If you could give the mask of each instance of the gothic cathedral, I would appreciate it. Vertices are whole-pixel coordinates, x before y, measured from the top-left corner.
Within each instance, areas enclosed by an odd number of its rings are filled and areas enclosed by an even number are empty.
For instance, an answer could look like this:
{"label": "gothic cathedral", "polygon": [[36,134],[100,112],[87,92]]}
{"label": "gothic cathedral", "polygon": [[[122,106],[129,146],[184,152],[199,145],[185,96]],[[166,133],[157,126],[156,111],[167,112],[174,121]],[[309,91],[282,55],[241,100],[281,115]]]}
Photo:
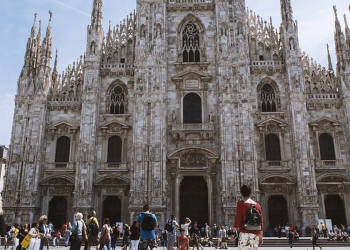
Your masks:
{"label": "gothic cathedral", "polygon": [[108,217],[113,222],[131,223],[146,203],[156,215],[162,228],[166,220],[174,213],[181,222],[186,216],[200,224],[232,225],[241,184],[251,185],[256,200],[262,205],[266,228],[273,228],[278,224],[292,223],[302,230],[317,223],[318,219],[332,219],[333,224],[347,224],[350,219],[350,33],[347,24],[345,34],[341,29],[335,6],[335,39],[337,63],[334,71],[329,55],[328,70],[300,51],[297,22],[293,18],[291,0],[280,0],[282,21],[278,30],[246,8],[244,0],[137,0],[137,9],[117,26],[102,27],[102,0],[93,0],[91,23],[88,27],[85,53],[61,74],[57,73],[58,53],[53,54],[51,30],[52,12],[45,36],[37,27],[36,16],[29,37],[23,66],[18,83],[5,187],[3,194],[5,219],[8,224],[15,222],[24,223],[35,221],[44,213],[57,228],[65,221],[72,221],[76,212],[87,214],[93,209],[97,211],[98,219]]}

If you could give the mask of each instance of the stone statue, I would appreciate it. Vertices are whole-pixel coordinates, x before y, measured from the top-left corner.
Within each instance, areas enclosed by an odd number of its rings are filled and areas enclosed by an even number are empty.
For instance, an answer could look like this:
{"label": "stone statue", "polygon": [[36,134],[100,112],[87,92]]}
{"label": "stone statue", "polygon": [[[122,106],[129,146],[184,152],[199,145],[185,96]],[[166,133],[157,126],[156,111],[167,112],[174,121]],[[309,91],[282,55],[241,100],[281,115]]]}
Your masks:
{"label": "stone statue", "polygon": [[172,122],[175,123],[176,123],[177,119],[175,109],[172,114]]}
{"label": "stone statue", "polygon": [[209,121],[211,124],[214,120],[214,114],[211,112],[209,115]]}

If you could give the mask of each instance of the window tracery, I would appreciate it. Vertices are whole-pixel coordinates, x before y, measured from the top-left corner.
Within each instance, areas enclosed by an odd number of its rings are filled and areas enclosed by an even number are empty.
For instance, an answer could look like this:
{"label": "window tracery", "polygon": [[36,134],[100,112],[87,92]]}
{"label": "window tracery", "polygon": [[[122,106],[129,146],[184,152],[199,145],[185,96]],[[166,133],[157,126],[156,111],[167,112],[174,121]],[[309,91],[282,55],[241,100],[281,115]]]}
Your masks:
{"label": "window tracery", "polygon": [[110,94],[110,101],[109,106],[110,114],[124,114],[124,113],[126,110],[126,94],[124,88],[120,87],[122,86],[116,85],[112,90]]}
{"label": "window tracery", "polygon": [[262,87],[260,96],[261,106],[261,111],[264,112],[275,112],[277,111],[276,98],[275,92],[271,85],[267,84],[266,84]]}
{"label": "window tracery", "polygon": [[182,34],[183,50],[182,55],[183,53],[183,62],[200,62],[201,53],[200,52],[200,38],[199,31],[197,27],[194,23],[188,23],[185,27]]}

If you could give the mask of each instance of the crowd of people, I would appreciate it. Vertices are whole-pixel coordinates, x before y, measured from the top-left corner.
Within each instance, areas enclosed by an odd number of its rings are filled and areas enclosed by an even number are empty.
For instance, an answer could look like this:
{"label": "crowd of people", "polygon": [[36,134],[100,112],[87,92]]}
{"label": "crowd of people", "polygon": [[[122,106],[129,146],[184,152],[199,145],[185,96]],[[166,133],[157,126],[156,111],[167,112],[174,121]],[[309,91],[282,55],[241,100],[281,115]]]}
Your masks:
{"label": "crowd of people", "polygon": [[[84,250],[91,250],[92,245],[97,250],[115,250],[118,238],[123,238],[122,246],[123,250],[144,250],[149,249],[153,250],[160,245],[165,249],[171,250],[175,247],[179,250],[203,250],[205,246],[213,246],[219,249],[228,249],[227,242],[230,238],[237,243],[238,249],[244,250],[246,245],[251,249],[257,249],[258,245],[262,244],[262,238],[263,224],[260,205],[250,198],[251,191],[249,186],[243,185],[241,190],[244,200],[237,203],[236,221],[233,228],[229,228],[225,225],[219,226],[215,225],[211,227],[206,223],[201,229],[196,222],[186,218],[182,224],[178,223],[174,214],[171,217],[165,224],[164,228],[160,228],[155,214],[151,213],[148,204],[143,207],[144,212],[139,214],[136,220],[129,227],[126,223],[122,229],[120,225],[111,225],[109,218],[104,218],[101,226],[96,217],[96,212],[92,211],[85,222],[82,213],[77,212],[73,223],[68,222],[63,224],[61,228],[55,229],[52,224],[48,220],[46,215],[41,216],[38,222],[33,222],[30,227],[29,224],[20,225],[16,224],[4,232],[0,231],[4,239],[3,243],[5,246],[9,242],[13,242],[13,250],[43,250],[45,246],[47,250],[49,250],[51,240],[54,247],[58,247],[63,237],[65,247],[69,246],[69,250],[80,250],[81,246],[84,245]],[[257,226],[247,220],[243,225],[244,217],[252,208],[259,213]],[[212,238],[217,238],[217,244],[214,245]],[[3,222],[3,216],[0,216]]]}

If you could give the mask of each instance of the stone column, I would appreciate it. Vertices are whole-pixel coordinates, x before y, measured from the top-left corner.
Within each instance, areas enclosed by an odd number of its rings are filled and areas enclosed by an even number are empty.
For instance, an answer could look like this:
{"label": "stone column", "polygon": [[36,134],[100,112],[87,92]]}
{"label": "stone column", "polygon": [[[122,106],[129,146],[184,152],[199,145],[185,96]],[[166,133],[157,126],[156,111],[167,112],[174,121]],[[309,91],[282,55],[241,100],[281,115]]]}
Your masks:
{"label": "stone column", "polygon": [[175,214],[177,218],[180,218],[180,207],[179,209],[180,201],[180,186],[183,179],[183,177],[184,176],[180,175],[176,177],[175,190]]}

